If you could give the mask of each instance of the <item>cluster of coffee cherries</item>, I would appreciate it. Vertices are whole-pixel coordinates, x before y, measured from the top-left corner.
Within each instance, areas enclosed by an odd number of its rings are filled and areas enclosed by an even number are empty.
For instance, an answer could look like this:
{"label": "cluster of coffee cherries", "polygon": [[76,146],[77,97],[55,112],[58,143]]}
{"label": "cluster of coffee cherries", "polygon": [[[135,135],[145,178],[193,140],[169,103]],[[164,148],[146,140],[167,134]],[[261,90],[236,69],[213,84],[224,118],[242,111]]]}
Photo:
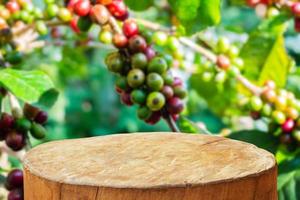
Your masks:
{"label": "cluster of coffee cherries", "polygon": [[6,189],[9,191],[7,200],[22,200],[24,199],[23,190],[23,171],[19,169],[15,169],[11,171],[10,171],[6,178],[5,185]]}
{"label": "cluster of coffee cherries", "polygon": [[187,94],[182,82],[179,78],[174,78],[170,72],[171,63],[162,55],[157,55],[153,48],[147,44],[146,38],[139,34],[139,29],[137,24],[132,20],[126,20],[123,24],[123,32],[122,34],[125,39],[125,43],[120,46],[118,43],[114,45],[119,48],[119,51],[111,53],[107,56],[106,61],[109,70],[117,74],[118,76],[116,82],[116,90],[120,95],[123,103],[130,106],[134,104],[139,106],[137,113],[139,118],[150,124],[154,124],[158,122],[162,116],[166,113],[170,114],[175,120],[179,113],[183,111],[184,105],[182,99],[184,99]]}
{"label": "cluster of coffee cherries", "polygon": [[267,81],[263,89],[262,93],[258,96],[254,96],[249,99],[249,104],[252,110],[251,115],[254,119],[258,119],[264,117],[270,119],[270,123],[269,130],[274,136],[279,137],[281,144],[300,144],[300,114],[299,116],[300,108],[300,100],[296,99],[293,93],[283,89],[277,89],[273,81]]}
{"label": "cluster of coffee cherries", "polygon": [[239,57],[238,56],[240,51],[238,47],[230,42],[228,38],[224,37],[220,37],[217,41],[215,45],[214,52],[218,53],[217,54],[216,62],[214,64],[210,61],[206,60],[207,61],[200,60],[198,72],[199,71],[200,73],[203,81],[208,82],[213,80],[217,82],[217,83],[221,83],[225,82],[228,78],[234,77],[240,73],[243,69],[244,68],[244,64],[243,60]]}
{"label": "cluster of coffee cherries", "polygon": [[24,116],[16,117],[10,114],[6,113],[1,113],[0,124],[0,139],[5,141],[6,145],[14,151],[18,151],[25,147],[26,143],[26,140],[28,136],[28,131],[35,139],[41,139],[45,137],[46,131],[43,125],[46,123],[48,117],[47,113],[29,104],[25,104],[23,110]]}

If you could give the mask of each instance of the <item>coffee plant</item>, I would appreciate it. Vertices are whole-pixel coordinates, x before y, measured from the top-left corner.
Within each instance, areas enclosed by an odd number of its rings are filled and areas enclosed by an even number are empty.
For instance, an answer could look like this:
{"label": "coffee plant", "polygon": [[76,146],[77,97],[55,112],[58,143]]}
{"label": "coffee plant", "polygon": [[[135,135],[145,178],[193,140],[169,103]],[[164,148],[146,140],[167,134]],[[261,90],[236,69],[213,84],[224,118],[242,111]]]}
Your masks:
{"label": "coffee plant", "polygon": [[[212,134],[206,126],[193,116],[201,108],[200,104],[205,104],[214,115],[222,116],[223,122],[233,130],[224,129],[220,135],[249,142],[275,153],[279,166],[278,189],[280,199],[300,199],[299,187],[300,111],[298,54],[287,50],[285,44],[286,34],[295,37],[300,30],[300,2],[289,0],[234,0],[221,2],[220,0],[173,0],[165,1],[143,0],[67,0],[63,1],[49,0],[40,1],[28,0],[0,0],[0,98],[1,102],[0,133],[2,157],[14,162],[21,160],[24,152],[32,146],[32,141],[40,140],[45,141],[48,116],[47,112],[54,105],[58,98],[58,90],[51,77],[50,63],[42,67],[28,66],[27,62],[35,55],[47,54],[47,47],[52,45],[65,49],[52,59],[60,60],[61,80],[68,83],[67,73],[78,73],[82,68],[75,68],[83,57],[91,55],[93,49],[108,48],[109,53],[96,56],[99,63],[102,56],[107,68],[101,77],[106,80],[107,70],[113,75],[113,87],[124,106],[133,107],[137,117],[149,125],[154,125],[164,120],[172,132],[178,132]],[[2,175],[1,181],[7,190],[6,195],[9,200],[23,200],[23,172],[14,165],[0,162]],[[247,27],[236,29],[242,21],[231,16],[228,10],[222,18],[221,13],[224,8],[243,9],[242,14],[252,12],[250,21],[256,20],[256,24],[246,23]],[[236,118],[255,124],[246,130],[236,129]],[[90,102],[85,102],[82,109],[89,110]],[[64,72],[62,65],[72,66]],[[105,107],[109,107],[109,102],[100,102]],[[81,92],[75,89],[71,95]],[[39,66],[43,60],[38,57]],[[151,20],[151,14],[157,17]],[[73,119],[71,114],[68,119]]]}

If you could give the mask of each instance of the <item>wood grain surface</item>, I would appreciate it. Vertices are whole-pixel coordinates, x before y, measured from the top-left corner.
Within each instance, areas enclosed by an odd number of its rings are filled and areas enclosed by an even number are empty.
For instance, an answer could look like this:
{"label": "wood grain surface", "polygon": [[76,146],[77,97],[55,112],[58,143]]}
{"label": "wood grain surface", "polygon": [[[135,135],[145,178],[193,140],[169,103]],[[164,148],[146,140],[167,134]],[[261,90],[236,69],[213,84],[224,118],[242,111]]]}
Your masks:
{"label": "wood grain surface", "polygon": [[137,133],[135,134],[123,134],[98,137],[50,142],[39,146],[28,152],[24,160],[25,180],[25,200],[164,200],[208,200],[229,199],[238,200],[259,199],[273,200],[277,199],[276,184],[277,169],[275,160],[272,154],[253,145],[221,137],[204,135],[192,135],[176,133]]}

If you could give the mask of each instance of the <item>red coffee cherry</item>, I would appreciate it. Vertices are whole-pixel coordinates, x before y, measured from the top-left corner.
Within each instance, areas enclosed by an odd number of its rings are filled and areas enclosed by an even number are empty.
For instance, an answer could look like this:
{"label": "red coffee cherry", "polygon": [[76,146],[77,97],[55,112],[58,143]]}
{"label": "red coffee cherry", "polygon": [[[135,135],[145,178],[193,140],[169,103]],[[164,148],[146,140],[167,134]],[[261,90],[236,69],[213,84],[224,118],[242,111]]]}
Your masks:
{"label": "red coffee cherry", "polygon": [[24,189],[19,188],[17,189],[15,189],[9,192],[8,197],[7,199],[10,200],[22,200],[24,199],[23,190]]}
{"label": "red coffee cherry", "polygon": [[294,15],[298,17],[300,17],[300,2],[296,2],[292,4],[294,5],[291,6],[291,10]]}
{"label": "red coffee cherry", "polygon": [[12,13],[14,13],[20,10],[20,8],[19,4],[15,1],[10,1],[6,3],[6,8]]}
{"label": "red coffee cherry", "polygon": [[128,42],[128,40],[126,36],[122,34],[115,34],[113,37],[113,43],[115,47],[120,48],[125,48],[127,46]]}
{"label": "red coffee cherry", "polygon": [[78,17],[74,17],[70,22],[70,26],[72,30],[76,33],[80,33],[80,30],[77,24],[78,24],[78,20],[79,18]]}
{"label": "red coffee cherry", "polygon": [[48,119],[48,115],[47,112],[41,111],[40,111],[35,118],[34,121],[40,124],[45,124],[46,123]]}
{"label": "red coffee cherry", "polygon": [[2,113],[2,115],[0,121],[0,128],[4,130],[7,130],[13,128],[15,121],[12,115],[6,113]]}
{"label": "red coffee cherry", "polygon": [[167,102],[167,109],[168,113],[173,114],[178,114],[182,112],[184,108],[184,105],[181,99],[177,97],[174,97],[170,99]]}
{"label": "red coffee cherry", "polygon": [[294,20],[294,28],[296,32],[300,32],[300,17],[295,17]]}
{"label": "red coffee cherry", "polygon": [[130,92],[126,93],[128,92],[123,92],[121,95],[121,99],[122,103],[123,103],[128,106],[132,106],[133,104],[132,100],[131,102],[131,97]]}
{"label": "red coffee cherry", "polygon": [[145,54],[148,60],[150,60],[156,56],[156,52],[154,50],[151,46],[150,46],[146,47],[146,49],[144,51]]}
{"label": "red coffee cherry", "polygon": [[12,150],[17,151],[21,150],[25,145],[25,136],[23,134],[13,131],[12,131],[8,133],[5,140],[7,146],[11,148]]}
{"label": "red coffee cherry", "polygon": [[107,6],[108,9],[112,15],[116,18],[120,20],[122,20],[128,16],[128,11],[126,6],[123,1],[115,0],[113,1],[109,4]]}
{"label": "red coffee cherry", "polygon": [[79,16],[85,16],[89,14],[91,8],[91,4],[89,0],[79,0],[74,6],[74,12]]}
{"label": "red coffee cherry", "polygon": [[161,118],[161,112],[159,111],[155,112],[153,112],[150,117],[146,120],[144,121],[147,123],[151,125],[153,125],[159,122]]}
{"label": "red coffee cherry", "polygon": [[295,126],[295,124],[294,120],[290,119],[287,119],[281,126],[283,132],[286,133],[291,133],[293,130]]}
{"label": "red coffee cherry", "polygon": [[19,169],[15,169],[10,172],[9,173],[6,179],[5,186],[8,190],[10,190],[23,187],[23,171]]}
{"label": "red coffee cherry", "polygon": [[137,35],[132,37],[129,40],[129,47],[130,51],[134,53],[139,52],[144,52],[147,47],[147,44],[145,40],[142,36]]}
{"label": "red coffee cherry", "polygon": [[135,21],[131,20],[126,20],[123,25],[123,32],[125,35],[126,36],[129,38],[134,36],[138,34],[139,32],[138,26]]}
{"label": "red coffee cherry", "polygon": [[216,63],[218,67],[224,70],[225,70],[229,69],[230,65],[230,61],[229,58],[223,55],[219,55],[217,58],[217,59]]}

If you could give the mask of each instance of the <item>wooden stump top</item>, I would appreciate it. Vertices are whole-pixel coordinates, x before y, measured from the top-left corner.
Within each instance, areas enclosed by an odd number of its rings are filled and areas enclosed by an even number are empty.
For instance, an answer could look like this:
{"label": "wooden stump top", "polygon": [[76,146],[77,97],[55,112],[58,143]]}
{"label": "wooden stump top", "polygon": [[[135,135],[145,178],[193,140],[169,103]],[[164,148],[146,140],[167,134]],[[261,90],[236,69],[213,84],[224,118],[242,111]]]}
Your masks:
{"label": "wooden stump top", "polygon": [[180,187],[219,183],[251,176],[255,176],[268,170],[276,165],[272,154],[253,145],[238,141],[227,139],[222,137],[203,135],[194,135],[175,133],[138,133],[134,134],[123,134],[81,139],[67,140],[50,142],[37,147],[28,152],[24,160],[24,168],[34,175],[56,182],[77,185],[81,185],[116,188],[149,188]]}

